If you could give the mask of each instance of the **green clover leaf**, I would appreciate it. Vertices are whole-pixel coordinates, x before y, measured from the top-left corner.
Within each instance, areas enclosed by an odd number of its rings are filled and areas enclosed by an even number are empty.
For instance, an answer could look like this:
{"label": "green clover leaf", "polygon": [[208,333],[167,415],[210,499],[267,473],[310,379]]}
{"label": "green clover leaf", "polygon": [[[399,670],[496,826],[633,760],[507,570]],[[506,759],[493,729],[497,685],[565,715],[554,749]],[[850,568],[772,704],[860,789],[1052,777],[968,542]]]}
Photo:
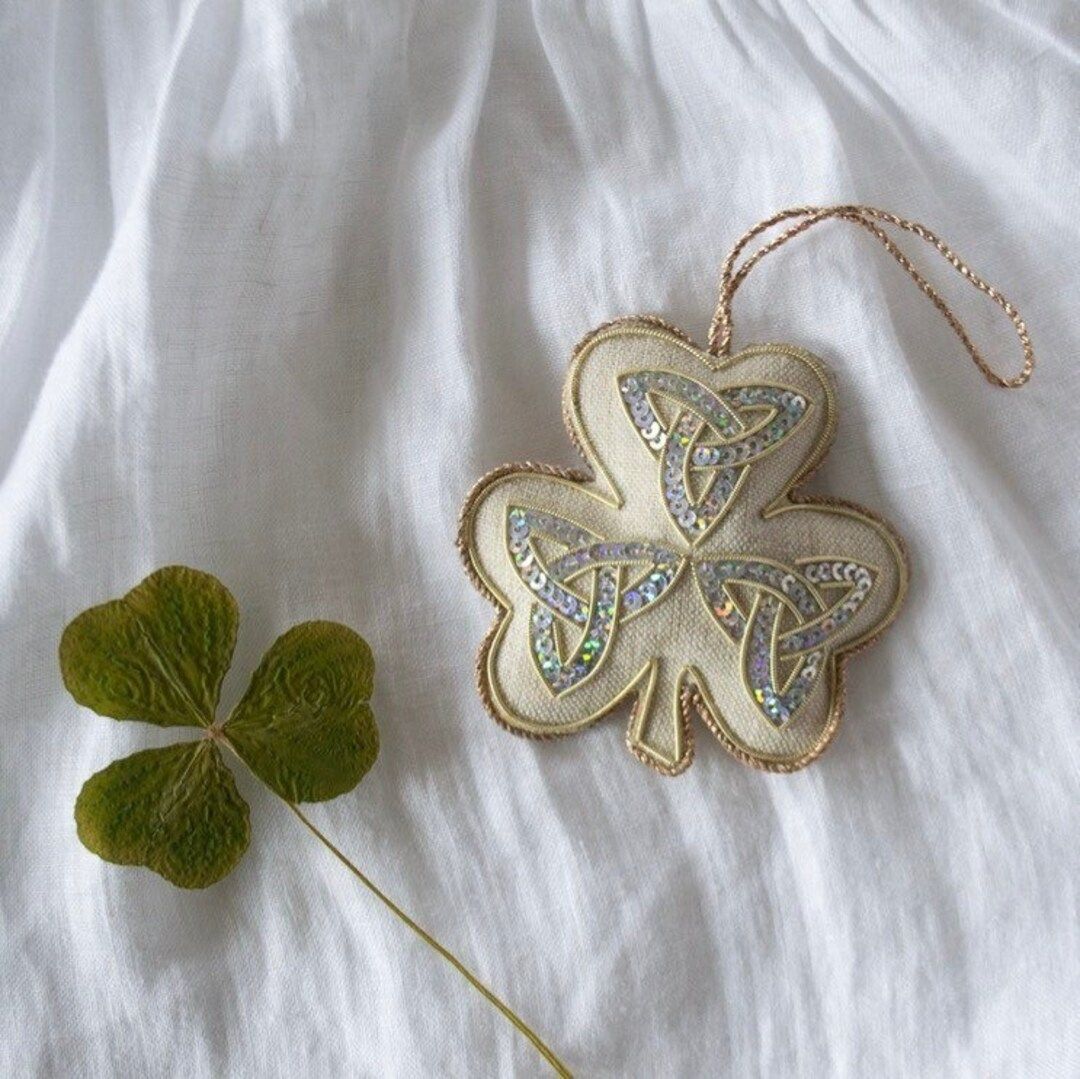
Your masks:
{"label": "green clover leaf", "polygon": [[291,628],[273,644],[260,663],[245,694],[223,727],[230,744],[260,779],[290,803],[329,800],[354,788],[376,760],[379,746],[377,729],[369,703],[373,685],[374,667],[371,652],[364,640],[345,626],[330,622],[307,622]]}
{"label": "green clover leaf", "polygon": [[179,565],[157,570],[120,599],[92,607],[74,619],[63,632],[58,655],[64,684],[77,702],[102,715],[121,720],[140,720],[165,727],[202,727],[203,738],[139,752],[114,762],[85,781],[74,806],[78,837],[90,851],[115,864],[145,866],[181,888],[204,888],[225,877],[240,860],[250,841],[249,809],[221,752],[228,749],[285,802],[297,819],[389,910],[449,963],[532,1044],[557,1075],[568,1078],[570,1071],[528,1025],[453,954],[396,905],[305,816],[296,803],[328,800],[353,789],[372,766],[379,751],[379,737],[370,704],[375,664],[368,644],[346,625],[324,621],[301,623],[280,636],[265,654],[241,700],[223,723],[215,719],[221,686],[232,659],[239,613],[230,592],[214,576]]}
{"label": "green clover leaf", "polygon": [[222,683],[232,657],[239,617],[236,602],[226,588],[211,575],[177,565],[157,570],[123,597],[83,611],[66,629],[60,643],[61,672],[67,689],[79,703],[104,716],[122,720],[140,720],[162,726],[212,726]]}
{"label": "green clover leaf", "polygon": [[208,739],[138,752],[116,761],[86,781],[76,801],[75,814],[79,838],[88,849],[112,863],[147,866],[178,886],[198,889],[216,882],[233,868],[248,846],[250,835],[249,811],[216,745]]}
{"label": "green clover leaf", "polygon": [[78,837],[88,849],[112,863],[146,866],[180,887],[203,888],[224,877],[238,863],[250,840],[249,811],[223,758],[221,748],[232,750],[264,783],[291,804],[329,799],[353,789],[373,764],[378,752],[378,732],[369,703],[374,675],[373,657],[367,643],[351,629],[333,622],[307,622],[291,628],[270,647],[239,704],[222,725],[215,718],[221,685],[232,658],[238,620],[237,604],[226,588],[212,575],[176,565],[156,571],[122,598],[88,609],[68,625],[59,644],[62,680],[76,701],[102,715],[123,720],[141,720],[161,726],[204,727],[204,739],[140,752],[112,764],[86,781],[75,804]]}

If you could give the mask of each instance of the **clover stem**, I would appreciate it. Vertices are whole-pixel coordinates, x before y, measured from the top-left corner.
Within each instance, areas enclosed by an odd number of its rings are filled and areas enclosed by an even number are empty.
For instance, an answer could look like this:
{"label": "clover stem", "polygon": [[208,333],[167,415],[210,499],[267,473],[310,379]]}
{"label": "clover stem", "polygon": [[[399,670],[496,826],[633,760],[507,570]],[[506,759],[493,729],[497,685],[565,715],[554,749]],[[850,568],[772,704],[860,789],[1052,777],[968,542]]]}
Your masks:
{"label": "clover stem", "polygon": [[555,1054],[523,1020],[472,973],[457,957],[441,944],[410,917],[382,891],[319,830],[295,804],[283,799],[290,810],[317,839],[374,895],[427,944],[452,965],[478,992],[496,1008],[528,1039],[557,1075],[565,1079],[572,1079],[571,1073]]}

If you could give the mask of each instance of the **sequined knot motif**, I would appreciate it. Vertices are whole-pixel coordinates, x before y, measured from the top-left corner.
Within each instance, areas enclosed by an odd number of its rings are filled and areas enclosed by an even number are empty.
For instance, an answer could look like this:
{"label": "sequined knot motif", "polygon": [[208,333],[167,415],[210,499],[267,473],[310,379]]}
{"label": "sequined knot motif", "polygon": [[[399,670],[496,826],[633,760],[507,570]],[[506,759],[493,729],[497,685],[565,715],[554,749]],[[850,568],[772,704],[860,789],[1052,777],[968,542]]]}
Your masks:
{"label": "sequined knot motif", "polygon": [[788,345],[759,346],[722,360],[702,352],[681,334],[649,318],[612,323],[585,339],[574,354],[564,398],[566,425],[592,471],[577,474],[532,464],[502,467],[477,484],[463,510],[460,545],[475,583],[500,607],[499,617],[480,651],[478,670],[481,696],[499,723],[518,733],[547,738],[580,730],[628,699],[633,701],[626,742],[639,759],[666,774],[679,774],[693,759],[693,717],[698,716],[736,758],[759,767],[786,772],[810,763],[831,740],[840,718],[844,658],[874,638],[895,617],[906,589],[907,569],[901,542],[881,520],[855,504],[794,496],[794,489],[822,459],[835,431],[836,411],[832,381],[820,360]]}

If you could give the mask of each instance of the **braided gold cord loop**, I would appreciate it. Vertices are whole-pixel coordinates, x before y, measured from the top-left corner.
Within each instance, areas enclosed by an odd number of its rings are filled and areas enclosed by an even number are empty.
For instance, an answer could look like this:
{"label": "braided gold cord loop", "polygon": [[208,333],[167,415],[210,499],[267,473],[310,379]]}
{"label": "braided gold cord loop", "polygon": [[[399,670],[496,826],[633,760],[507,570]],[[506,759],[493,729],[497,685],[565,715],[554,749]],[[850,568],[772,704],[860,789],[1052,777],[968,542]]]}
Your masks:
{"label": "braided gold cord loop", "polygon": [[[717,356],[730,356],[733,327],[731,309],[734,294],[751,270],[768,254],[818,223],[833,218],[850,221],[873,235],[899,264],[938,310],[960,340],[975,364],[990,383],[1005,389],[1020,388],[1030,379],[1035,363],[1034,351],[1025,322],[1011,302],[998,290],[979,276],[943,241],[923,225],[873,207],[861,205],[838,205],[829,207],[804,206],[784,210],[757,224],[741,236],[723,263],[721,272],[719,301],[710,328],[708,352]],[[894,226],[918,237],[931,246],[966,280],[1000,307],[1011,321],[1022,347],[1024,360],[1020,372],[1012,377],[1002,376],[989,365],[958,318],[938,292],[920,273],[905,253],[895,244],[879,222]],[[779,224],[792,220],[796,221],[773,239],[760,247],[736,269],[736,261],[754,238]]]}

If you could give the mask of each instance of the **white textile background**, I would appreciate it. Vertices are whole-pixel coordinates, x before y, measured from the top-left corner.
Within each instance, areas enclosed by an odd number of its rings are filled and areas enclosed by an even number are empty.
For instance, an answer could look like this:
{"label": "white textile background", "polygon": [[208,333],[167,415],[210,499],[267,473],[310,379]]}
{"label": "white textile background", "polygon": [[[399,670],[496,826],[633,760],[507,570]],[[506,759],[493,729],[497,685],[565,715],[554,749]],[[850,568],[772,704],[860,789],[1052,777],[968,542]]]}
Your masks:
{"label": "white textile background", "polygon": [[[234,702],[267,644],[295,621],[341,619],[368,636],[380,661],[376,697],[384,751],[362,787],[311,814],[377,881],[503,993],[583,1076],[1076,1076],[1080,1071],[1077,870],[1078,559],[1080,22],[1072,0],[1032,2],[419,3],[313,0],[94,3],[11,0],[0,15],[0,676],[2,688],[0,1073],[7,1075],[527,1075],[543,1070],[524,1042],[445,964],[403,930],[270,795],[241,779],[252,808],[253,845],[235,873],[205,893],[184,893],[144,870],[107,866],[78,845],[71,808],[83,779],[113,759],[177,734],[96,717],[75,705],[60,685],[54,651],[64,623],[165,563],[182,562],[217,573],[239,599],[243,624],[224,704]],[[719,260],[742,228],[790,203],[865,200],[926,221],[1014,299],[1031,324],[1041,364],[1029,389],[1010,395],[986,385],[940,318],[885,255],[848,225],[824,225],[757,269],[736,303],[736,343],[783,338],[824,356],[840,378],[840,436],[812,487],[882,511],[908,540],[915,571],[908,605],[885,641],[852,664],[846,718],[832,750],[803,774],[771,777],[739,766],[700,728],[694,767],[675,781],[652,774],[623,748],[623,716],[553,745],[516,740],[489,721],[473,688],[473,654],[493,615],[464,575],[453,544],[459,505],[477,476],[508,459],[576,463],[560,419],[560,390],[572,343],[597,323],[620,314],[655,311],[703,339]],[[1007,321],[956,277],[935,272],[996,364],[1019,363]]]}

